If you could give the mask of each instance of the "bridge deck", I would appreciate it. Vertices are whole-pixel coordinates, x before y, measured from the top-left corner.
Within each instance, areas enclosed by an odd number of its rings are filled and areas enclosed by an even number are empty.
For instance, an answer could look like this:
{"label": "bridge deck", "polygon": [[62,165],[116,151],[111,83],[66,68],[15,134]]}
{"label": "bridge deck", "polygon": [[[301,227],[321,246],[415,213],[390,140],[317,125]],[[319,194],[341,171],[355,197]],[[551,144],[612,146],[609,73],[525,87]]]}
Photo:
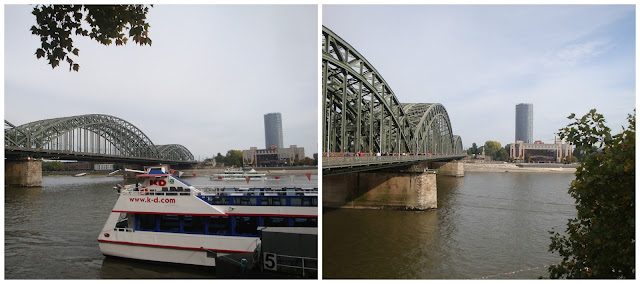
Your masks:
{"label": "bridge deck", "polygon": [[106,162],[138,163],[147,164],[153,164],[160,163],[178,165],[185,165],[198,163],[195,161],[168,160],[155,158],[141,157],[131,157],[115,155],[83,152],[76,152],[64,150],[36,149],[11,146],[5,146],[5,157],[12,156],[16,157],[23,156],[52,159],[69,160],[95,161]]}
{"label": "bridge deck", "polygon": [[431,162],[456,160],[465,157],[465,155],[410,155],[406,156],[355,156],[333,157],[323,157],[322,164],[323,175],[333,175],[354,172],[370,171],[385,168],[405,166],[421,162]]}

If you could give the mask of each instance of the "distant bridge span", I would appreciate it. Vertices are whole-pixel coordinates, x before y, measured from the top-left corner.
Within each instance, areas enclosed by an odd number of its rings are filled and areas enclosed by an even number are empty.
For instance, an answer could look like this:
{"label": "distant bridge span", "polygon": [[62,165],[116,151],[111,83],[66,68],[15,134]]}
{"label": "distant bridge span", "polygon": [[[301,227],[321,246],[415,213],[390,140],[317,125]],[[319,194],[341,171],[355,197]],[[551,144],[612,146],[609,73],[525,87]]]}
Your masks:
{"label": "distant bridge span", "polygon": [[101,114],[89,114],[76,116],[47,119],[16,126],[5,120],[5,156],[24,156],[57,159],[141,163],[192,164],[196,163],[193,154],[185,147],[177,144],[161,145],[155,145],[142,131],[132,124],[122,119],[113,116]]}

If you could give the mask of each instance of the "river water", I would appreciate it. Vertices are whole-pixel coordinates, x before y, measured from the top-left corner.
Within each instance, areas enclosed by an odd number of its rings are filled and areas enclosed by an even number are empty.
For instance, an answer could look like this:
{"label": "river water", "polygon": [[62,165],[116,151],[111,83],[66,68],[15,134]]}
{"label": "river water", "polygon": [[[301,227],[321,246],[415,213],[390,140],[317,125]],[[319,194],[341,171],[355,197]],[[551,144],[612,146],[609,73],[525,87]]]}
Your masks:
{"label": "river water", "polygon": [[562,260],[558,255],[547,252],[550,242],[548,230],[563,232],[568,219],[576,217],[573,197],[566,193],[574,174],[550,173],[485,173],[467,172],[463,178],[437,176],[438,198],[438,209],[424,212],[406,211],[350,209],[324,210],[322,221],[323,278],[408,279],[475,279],[485,277],[492,279],[533,279],[549,276],[547,266]]}
{"label": "river water", "polygon": [[[208,269],[136,261],[102,256],[98,246],[97,237],[117,199],[116,191],[112,189],[117,183],[124,184],[122,177],[109,177],[89,176],[81,177],[59,176],[43,177],[43,186],[34,188],[5,187],[5,242],[4,273],[5,279],[109,279],[156,278],[215,278],[215,273]],[[280,180],[252,181],[248,184],[244,181],[210,181],[208,177],[200,176],[195,177],[189,176],[182,178],[187,182],[195,186],[218,187],[226,187],[294,186],[306,188],[317,187],[317,175],[307,176],[301,174],[293,176],[283,175]]]}

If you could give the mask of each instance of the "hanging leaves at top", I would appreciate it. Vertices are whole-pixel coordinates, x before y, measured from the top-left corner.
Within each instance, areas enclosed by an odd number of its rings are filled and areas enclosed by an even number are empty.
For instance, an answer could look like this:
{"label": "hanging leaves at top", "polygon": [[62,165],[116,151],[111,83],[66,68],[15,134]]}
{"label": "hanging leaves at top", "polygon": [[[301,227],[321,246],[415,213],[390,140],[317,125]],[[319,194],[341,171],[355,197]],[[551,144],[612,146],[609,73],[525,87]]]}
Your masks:
{"label": "hanging leaves at top", "polygon": [[[75,48],[71,36],[88,36],[102,44],[109,45],[115,42],[116,46],[127,44],[128,38],[132,38],[134,42],[140,45],[151,45],[152,41],[148,35],[150,25],[145,21],[149,8],[144,5],[36,5],[32,12],[36,19],[36,24],[31,27],[32,34],[40,36],[41,47],[36,50],[35,54],[38,59],[45,57],[53,68],[57,67],[61,61],[67,61],[70,70],[79,71],[79,66],[70,56],[79,56],[79,49]],[[123,31],[129,29],[128,35]],[[83,21],[87,24],[83,27]]]}

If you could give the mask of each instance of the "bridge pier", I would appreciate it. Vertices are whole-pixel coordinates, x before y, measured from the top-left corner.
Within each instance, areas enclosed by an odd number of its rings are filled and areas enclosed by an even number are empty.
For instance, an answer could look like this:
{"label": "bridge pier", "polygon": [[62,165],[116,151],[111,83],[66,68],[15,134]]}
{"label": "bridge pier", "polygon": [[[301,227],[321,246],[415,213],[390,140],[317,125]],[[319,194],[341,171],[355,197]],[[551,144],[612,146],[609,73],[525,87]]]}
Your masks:
{"label": "bridge pier", "polygon": [[464,175],[464,163],[461,162],[456,160],[452,160],[454,161],[444,162],[432,162],[431,164],[431,168],[436,169],[437,169],[437,174],[440,175],[450,176],[457,177],[463,177]]}
{"label": "bridge pier", "polygon": [[42,186],[42,160],[37,160],[29,157],[29,158],[18,160],[5,159],[5,185],[32,187],[38,187]]}
{"label": "bridge pier", "polygon": [[329,176],[323,176],[323,207],[389,209],[420,210],[437,209],[437,195],[436,174],[432,171],[426,171],[424,164],[397,171],[384,171],[351,173]]}

